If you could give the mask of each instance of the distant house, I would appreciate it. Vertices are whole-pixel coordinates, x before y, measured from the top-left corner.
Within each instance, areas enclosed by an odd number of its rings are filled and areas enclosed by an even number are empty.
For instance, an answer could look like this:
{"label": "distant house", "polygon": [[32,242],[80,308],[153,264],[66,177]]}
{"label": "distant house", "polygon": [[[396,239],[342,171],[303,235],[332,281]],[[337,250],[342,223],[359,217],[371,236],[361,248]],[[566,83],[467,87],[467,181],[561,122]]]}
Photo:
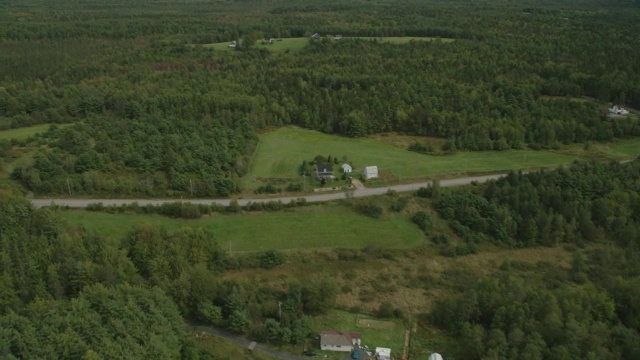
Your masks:
{"label": "distant house", "polygon": [[331,164],[327,163],[325,164],[316,164],[316,175],[318,179],[335,179],[332,168]]}
{"label": "distant house", "polygon": [[272,43],[276,40],[273,38],[268,38],[270,39],[265,38],[262,40],[262,44],[274,44]]}
{"label": "distant house", "polygon": [[429,356],[428,360],[443,360],[443,357],[438,353],[433,353]]}
{"label": "distant house", "polygon": [[351,352],[355,346],[360,346],[362,341],[362,335],[357,332],[353,332],[349,331],[341,332],[333,330],[328,330],[320,333],[320,346],[321,350]]}
{"label": "distant house", "polygon": [[319,39],[320,37],[321,36],[317,33],[316,33],[312,35],[311,38],[312,39]]}
{"label": "distant house", "polygon": [[343,36],[341,35],[337,35],[333,38],[336,40],[341,40]]}
{"label": "distant house", "polygon": [[375,356],[376,360],[390,360],[391,358],[391,349],[389,348],[385,348],[377,347],[375,350]]}
{"label": "distant house", "polygon": [[362,175],[366,181],[366,179],[371,179],[379,177],[378,176],[378,170],[377,166],[368,166],[363,169],[362,174]]}
{"label": "distant house", "polygon": [[231,42],[229,46],[229,48],[236,48],[237,46],[237,42],[238,41],[235,40],[231,41]]}
{"label": "distant house", "polygon": [[345,163],[343,164],[342,164],[341,168],[342,168],[344,173],[351,173],[353,170],[351,166],[349,164]]}
{"label": "distant house", "polygon": [[625,115],[629,114],[629,111],[618,105],[615,105],[611,108],[609,108],[609,112],[612,114],[619,115]]}

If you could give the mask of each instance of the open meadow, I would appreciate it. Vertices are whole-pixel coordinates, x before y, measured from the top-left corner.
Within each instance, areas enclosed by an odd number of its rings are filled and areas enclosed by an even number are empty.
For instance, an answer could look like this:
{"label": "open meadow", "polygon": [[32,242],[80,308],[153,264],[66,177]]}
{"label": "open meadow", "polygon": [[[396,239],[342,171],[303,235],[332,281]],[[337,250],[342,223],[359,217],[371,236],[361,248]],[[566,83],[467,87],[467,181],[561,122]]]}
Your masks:
{"label": "open meadow", "polygon": [[18,128],[0,131],[0,140],[5,140],[16,139],[18,140],[27,138],[36,134],[46,132],[51,125],[49,124],[42,124],[33,126]]}
{"label": "open meadow", "polygon": [[142,224],[151,224],[165,227],[170,230],[188,226],[202,227],[214,234],[215,239],[223,248],[243,252],[263,251],[271,249],[282,250],[320,249],[337,247],[350,248],[361,248],[369,245],[385,248],[411,248],[420,243],[424,237],[418,228],[402,215],[390,215],[379,219],[375,219],[360,215],[343,205],[337,204],[327,204],[270,213],[248,213],[233,215],[215,215],[197,220],[174,219],[156,215],[134,214],[113,214],[81,210],[59,211],[60,217],[69,223],[79,225],[100,235],[121,238],[131,229]]}
{"label": "open meadow", "polygon": [[[459,152],[449,155],[430,155],[413,152],[385,142],[367,138],[347,138],[294,127],[287,127],[263,134],[251,164],[248,181],[253,181],[260,178],[287,178],[294,179],[300,177],[299,168],[304,160],[311,161],[316,155],[331,156],[341,159],[345,156],[354,167],[354,172],[359,172],[364,166],[377,165],[380,170],[390,172],[396,177],[402,179],[416,179],[461,174],[494,172],[566,165],[589,154],[575,154],[550,151],[518,150],[474,152]],[[626,151],[632,151],[635,143],[628,145],[618,145],[611,148],[614,153],[619,151],[618,157],[624,157]]]}
{"label": "open meadow", "polygon": [[[295,38],[284,38],[274,39],[271,44],[265,43],[261,40],[259,40],[253,45],[258,48],[264,48],[269,50],[278,52],[287,50],[293,52],[298,51],[308,45],[310,38],[306,37],[299,37]],[[337,41],[341,41],[351,39],[357,39],[374,41],[374,40],[382,43],[405,44],[414,41],[430,41],[451,42],[455,39],[444,38],[424,37],[345,37],[341,40],[334,40]],[[218,51],[234,51],[234,48],[229,47],[230,42],[223,42],[219,43],[205,44],[201,45],[206,48],[212,48]]]}

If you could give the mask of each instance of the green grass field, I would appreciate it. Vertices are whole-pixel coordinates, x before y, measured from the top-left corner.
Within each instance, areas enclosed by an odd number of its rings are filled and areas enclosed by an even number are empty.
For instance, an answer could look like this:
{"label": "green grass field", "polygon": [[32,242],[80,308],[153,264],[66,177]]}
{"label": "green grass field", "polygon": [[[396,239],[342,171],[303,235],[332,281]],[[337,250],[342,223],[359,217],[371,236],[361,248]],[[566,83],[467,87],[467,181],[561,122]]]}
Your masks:
{"label": "green grass field", "polygon": [[[378,319],[365,315],[338,310],[333,310],[324,315],[314,317],[312,327],[318,331],[328,330],[349,331],[356,331],[362,333],[362,341],[363,345],[367,345],[372,351],[377,347],[386,347],[390,348],[394,354],[401,354],[403,349],[405,329],[401,321],[396,319]],[[369,320],[373,320],[371,326],[367,327]],[[380,323],[384,326],[375,326]]]}
{"label": "green grass field", "polygon": [[617,153],[621,153],[629,156],[634,157],[640,156],[640,137],[638,138],[633,138],[620,141],[609,146],[610,149]]}
{"label": "green grass field", "polygon": [[358,215],[344,205],[336,204],[327,204],[321,206],[317,205],[300,208],[290,212],[283,211],[271,213],[251,213],[235,215],[217,215],[197,220],[185,220],[173,219],[157,215],[133,214],[112,214],[79,210],[60,211],[60,217],[69,223],[79,225],[105,236],[122,237],[133,227],[143,224],[151,224],[162,225],[169,229],[175,229],[187,226],[196,226],[208,229],[215,235],[216,239],[223,248],[242,252],[261,251],[270,249],[287,250],[317,249],[341,247],[346,248],[360,248],[370,245],[386,248],[411,248],[423,240],[423,234],[407,218],[400,215],[391,215],[378,219]]}
{"label": "green grass field", "polygon": [[[254,46],[258,48],[264,48],[273,51],[284,51],[288,50],[293,52],[298,51],[305,47],[311,39],[307,37],[301,37],[299,38],[287,38],[275,39],[272,44],[263,44],[261,39],[257,41]],[[430,41],[453,42],[455,39],[444,38],[422,37],[384,37],[380,38],[372,37],[344,37],[343,40],[352,39],[375,40],[383,42],[398,44],[404,44],[413,41]],[[203,47],[212,48],[218,51],[234,51],[235,49],[229,47],[230,42],[223,42],[221,43],[204,44]]]}
{"label": "green grass field", "polygon": [[34,135],[38,133],[46,132],[51,125],[49,124],[40,124],[42,125],[29,126],[31,127],[18,128],[7,130],[0,131],[0,140],[19,139],[24,139]]}
{"label": "green grass field", "polygon": [[389,171],[401,179],[424,178],[466,173],[478,173],[530,168],[551,167],[570,163],[580,156],[546,151],[520,150],[477,152],[461,152],[451,155],[434,156],[417,153],[383,142],[366,138],[354,139],[325,134],[314,131],[291,127],[286,127],[264,134],[254,156],[248,177],[248,181],[258,178],[299,178],[298,170],[303,160],[312,160],[316,155],[331,156],[341,158],[346,155],[355,167],[354,171],[359,172],[365,165],[377,165],[381,171]]}

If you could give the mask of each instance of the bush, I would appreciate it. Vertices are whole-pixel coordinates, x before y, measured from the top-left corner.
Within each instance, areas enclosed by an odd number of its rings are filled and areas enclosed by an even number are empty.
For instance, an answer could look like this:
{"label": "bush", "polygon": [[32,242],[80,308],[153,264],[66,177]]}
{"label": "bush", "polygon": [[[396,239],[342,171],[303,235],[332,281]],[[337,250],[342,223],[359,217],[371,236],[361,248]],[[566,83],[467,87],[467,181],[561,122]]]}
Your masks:
{"label": "bush", "polygon": [[377,316],[383,318],[389,318],[393,316],[394,314],[394,307],[388,302],[385,302],[381,303],[377,311]]}
{"label": "bush", "polygon": [[418,227],[424,231],[426,231],[431,225],[432,224],[431,219],[429,215],[423,211],[419,211],[413,215],[411,219]]}
{"label": "bush", "polygon": [[372,203],[363,203],[365,204],[360,204],[356,206],[356,210],[363,215],[371,217],[376,219],[381,217],[383,213],[383,208],[379,205]]}
{"label": "bush", "polygon": [[270,269],[282,264],[285,262],[285,258],[283,254],[276,250],[268,250],[263,252],[258,255],[260,267],[266,269]]}

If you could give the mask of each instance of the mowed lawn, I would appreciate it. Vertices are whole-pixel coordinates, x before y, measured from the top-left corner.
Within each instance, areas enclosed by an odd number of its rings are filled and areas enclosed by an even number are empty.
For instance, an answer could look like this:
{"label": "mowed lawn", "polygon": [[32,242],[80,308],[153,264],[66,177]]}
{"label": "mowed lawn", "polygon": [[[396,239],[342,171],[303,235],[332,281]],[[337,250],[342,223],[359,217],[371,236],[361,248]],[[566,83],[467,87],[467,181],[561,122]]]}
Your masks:
{"label": "mowed lawn", "polygon": [[557,166],[573,162],[578,156],[545,151],[521,150],[474,152],[459,152],[455,154],[434,156],[417,153],[376,140],[365,138],[355,139],[325,134],[314,131],[292,127],[286,127],[264,134],[261,139],[252,161],[248,181],[258,178],[300,178],[299,169],[304,159],[310,161],[317,155],[336,157],[341,160],[344,155],[355,166],[354,171],[359,172],[364,166],[375,165],[382,171],[387,171],[402,179],[434,177],[466,173],[479,173],[503,171],[514,169],[521,169]]}
{"label": "mowed lawn", "polygon": [[0,131],[0,140],[20,139],[24,139],[34,135],[38,133],[42,133],[47,131],[51,125],[49,124],[42,124],[28,127],[18,128]]}
{"label": "mowed lawn", "polygon": [[285,250],[320,249],[327,248],[360,248],[370,245],[386,248],[411,248],[423,240],[423,236],[419,229],[406,218],[400,215],[389,215],[377,220],[357,214],[345,206],[338,204],[327,204],[322,206],[316,205],[296,209],[290,212],[283,211],[271,213],[219,214],[197,220],[185,220],[169,218],[157,215],[135,214],[112,214],[82,210],[70,210],[60,211],[60,216],[70,224],[76,224],[102,235],[120,238],[137,225],[152,224],[164,226],[168,229],[176,229],[187,226],[201,227],[210,230],[222,248],[245,252],[260,251],[272,249]]}
{"label": "mowed lawn", "polygon": [[623,140],[610,145],[611,150],[617,153],[620,153],[631,156],[636,157],[640,156],[640,137],[632,138]]}

